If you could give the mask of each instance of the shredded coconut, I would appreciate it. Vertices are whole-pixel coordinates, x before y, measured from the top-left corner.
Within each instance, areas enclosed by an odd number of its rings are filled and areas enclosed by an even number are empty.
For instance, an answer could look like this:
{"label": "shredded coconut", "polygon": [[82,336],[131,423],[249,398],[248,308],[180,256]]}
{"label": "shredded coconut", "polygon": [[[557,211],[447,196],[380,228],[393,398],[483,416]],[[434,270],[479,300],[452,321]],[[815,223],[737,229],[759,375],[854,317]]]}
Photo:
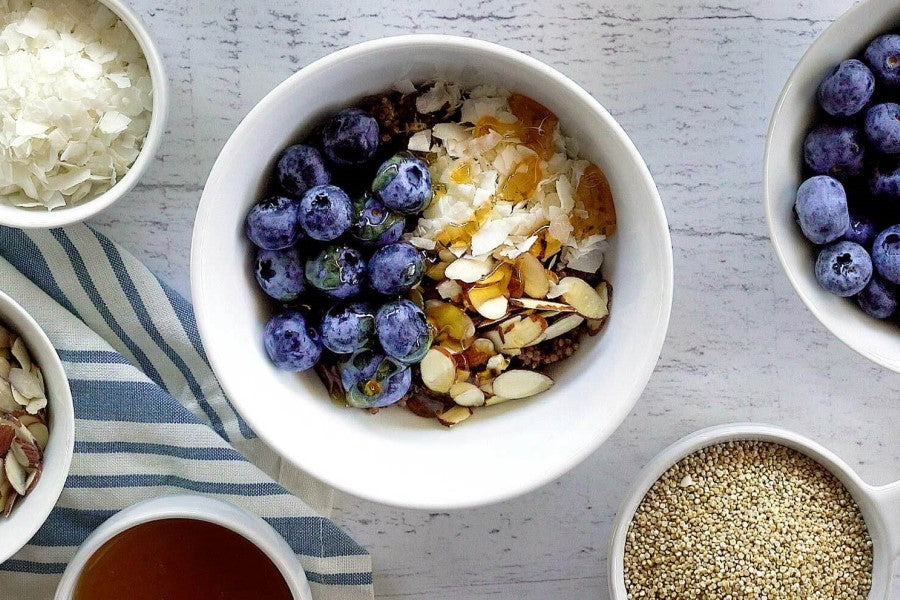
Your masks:
{"label": "shredded coconut", "polygon": [[24,208],[41,207],[49,210],[90,200],[108,190],[125,174],[138,157],[149,128],[152,106],[151,79],[147,63],[132,32],[113,12],[95,0],[0,0],[0,197],[4,203]]}

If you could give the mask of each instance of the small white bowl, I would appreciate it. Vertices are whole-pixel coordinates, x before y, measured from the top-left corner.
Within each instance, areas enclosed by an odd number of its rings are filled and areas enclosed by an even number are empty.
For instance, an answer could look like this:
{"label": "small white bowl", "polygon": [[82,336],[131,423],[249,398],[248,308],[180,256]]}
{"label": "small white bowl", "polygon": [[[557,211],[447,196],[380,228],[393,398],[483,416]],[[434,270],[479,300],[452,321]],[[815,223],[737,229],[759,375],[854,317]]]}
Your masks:
{"label": "small white bowl", "polygon": [[49,211],[43,208],[23,209],[0,203],[0,225],[24,229],[61,227],[86,220],[107,208],[133,189],[152,163],[165,131],[168,112],[169,95],[168,80],[161,55],[147,28],[133,10],[121,0],[98,0],[118,16],[129,28],[138,42],[147,61],[150,72],[153,92],[153,105],[150,126],[140,153],[126,174],[109,190],[94,198],[69,207],[63,207]]}
{"label": "small white bowl", "polygon": [[[619,426],[641,394],[657,362],[668,325],[672,298],[673,274],[671,243],[663,207],[648,169],[624,131],[593,97],[554,69],[517,51],[474,39],[436,35],[417,35],[382,39],[344,49],[309,65],[276,88],[249,113],[224,147],[207,181],[196,219],[192,251],[192,295],[205,348],[228,397],[254,430],[283,457],[326,483],[357,496],[396,506],[438,509],[462,508],[505,500],[552,481],[587,457]],[[563,131],[577,138],[586,155],[605,171],[615,195],[619,224],[602,271],[613,287],[612,316],[603,334],[584,342],[582,349],[554,370],[555,387],[538,397],[477,410],[475,416],[450,431],[396,406],[376,414],[336,405],[314,373],[296,374],[280,371],[271,364],[262,345],[263,328],[272,310],[257,287],[251,267],[253,249],[244,234],[245,213],[258,200],[278,154],[327,116],[369,94],[386,91],[405,78],[420,82],[439,76],[467,86],[486,82],[528,95],[558,114]]]}
{"label": "small white bowl", "polygon": [[764,424],[741,423],[708,428],[687,436],[661,452],[642,471],[637,481],[628,494],[616,517],[609,551],[608,570],[610,595],[612,600],[628,600],[624,577],[624,554],[627,533],[636,511],[647,492],[662,475],[682,459],[704,448],[726,442],[744,440],[771,442],[785,446],[807,455],[835,475],[844,485],[859,505],[873,541],[873,560],[872,587],[868,600],[889,600],[893,565],[896,558],[900,557],[900,482],[890,485],[877,487],[866,484],[845,462],[821,445],[792,431]]}
{"label": "small white bowl", "polygon": [[794,218],[793,207],[797,190],[802,181],[802,145],[816,115],[816,91],[821,81],[834,66],[843,60],[859,54],[871,40],[900,26],[900,4],[895,0],[868,0],[857,5],[832,24],[811,46],[788,79],[774,112],[768,133],[764,166],[765,207],[772,242],[781,263],[793,287],[811,312],[836,336],[851,348],[871,360],[889,369],[900,372],[900,329],[895,323],[876,320],[862,312],[852,301],[834,296],[823,289],[815,278],[816,247],[803,236]]}
{"label": "small white bowl", "polygon": [[4,562],[28,542],[46,520],[57,502],[69,472],[74,446],[74,416],[73,403],[68,381],[60,360],[52,344],[35,320],[19,305],[4,293],[0,291],[0,323],[23,338],[31,356],[42,371],[47,389],[49,428],[50,436],[44,455],[41,477],[30,494],[18,500],[8,518],[0,517],[0,563]]}
{"label": "small white bowl", "polygon": [[306,576],[297,557],[284,539],[264,520],[230,503],[213,498],[195,495],[171,495],[144,501],[123,510],[108,519],[85,540],[65,570],[54,596],[55,600],[71,600],[80,575],[87,562],[101,546],[117,535],[140,524],[167,519],[193,519],[215,524],[238,533],[261,549],[277,568],[286,581],[295,600],[313,600]]}

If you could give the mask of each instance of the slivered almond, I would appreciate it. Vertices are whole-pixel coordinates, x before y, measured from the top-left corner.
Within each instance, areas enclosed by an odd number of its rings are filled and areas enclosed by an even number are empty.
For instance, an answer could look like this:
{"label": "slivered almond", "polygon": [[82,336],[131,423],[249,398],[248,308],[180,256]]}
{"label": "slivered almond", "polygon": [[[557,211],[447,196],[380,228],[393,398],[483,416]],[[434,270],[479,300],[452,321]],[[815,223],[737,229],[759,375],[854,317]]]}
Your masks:
{"label": "slivered almond", "polygon": [[565,277],[557,287],[566,289],[561,296],[562,300],[573,307],[579,314],[589,319],[601,319],[608,315],[607,303],[598,292],[582,279],[574,277]]}
{"label": "slivered almond", "polygon": [[517,264],[524,287],[524,293],[532,298],[541,299],[545,298],[550,288],[550,282],[542,263],[533,255],[528,252],[519,256],[517,260]]}
{"label": "slivered almond", "polygon": [[540,393],[549,389],[555,383],[547,376],[537,372],[517,369],[504,372],[495,379],[493,383],[494,394],[509,399],[517,399],[526,398]]}
{"label": "slivered almond", "polygon": [[456,363],[451,353],[447,350],[439,346],[434,346],[428,352],[420,364],[420,371],[423,382],[428,388],[436,392],[443,393],[447,393],[455,382],[456,374]]}

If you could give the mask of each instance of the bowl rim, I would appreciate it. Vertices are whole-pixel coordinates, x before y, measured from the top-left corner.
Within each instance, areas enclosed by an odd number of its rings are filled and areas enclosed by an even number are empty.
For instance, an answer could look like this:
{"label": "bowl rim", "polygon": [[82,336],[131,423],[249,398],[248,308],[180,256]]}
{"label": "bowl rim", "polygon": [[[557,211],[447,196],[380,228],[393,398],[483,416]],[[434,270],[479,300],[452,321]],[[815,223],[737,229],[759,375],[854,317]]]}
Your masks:
{"label": "bowl rim", "polygon": [[[68,379],[56,349],[44,331],[33,317],[16,301],[4,292],[0,290],[0,303],[12,316],[12,323],[8,318],[6,324],[25,339],[31,353],[37,344],[54,356],[52,368],[61,376],[54,379],[59,388],[58,393],[49,399],[50,419],[52,435],[62,437],[61,454],[54,459],[60,461],[59,476],[55,480],[42,476],[34,490],[43,486],[39,503],[33,509],[33,515],[24,521],[28,526],[16,531],[4,532],[3,539],[15,539],[6,553],[0,549],[0,563],[4,562],[25,546],[43,525],[56,505],[63,490],[70,471],[74,450],[74,437],[75,425],[74,406]],[[30,494],[14,508],[12,518],[19,507],[32,498]],[[0,530],[11,522],[0,517]],[[41,364],[42,372],[49,373],[48,365]],[[27,326],[28,332],[23,331]]]}
{"label": "bowl rim", "polygon": [[763,162],[763,181],[764,207],[770,240],[783,271],[795,292],[806,307],[831,334],[856,353],[881,366],[895,372],[900,372],[900,362],[891,360],[882,354],[872,351],[860,340],[835,332],[827,323],[827,311],[819,307],[813,298],[805,293],[798,277],[793,270],[782,248],[787,242],[778,237],[776,223],[785,217],[776,208],[776,194],[773,189],[772,156],[774,150],[773,139],[775,131],[780,127],[788,97],[806,63],[812,55],[830,44],[831,40],[844,25],[846,21],[869,11],[872,0],[865,0],[853,6],[840,16],[819,35],[806,51],[792,70],[781,91],[774,107],[767,130]]}
{"label": "bowl rim", "polygon": [[[627,154],[616,158],[634,163],[651,193],[647,206],[663,226],[658,232],[664,252],[663,276],[659,283],[661,307],[653,337],[648,340],[645,364],[635,365],[636,381],[644,381],[632,390],[622,421],[638,401],[649,382],[659,358],[668,332],[673,298],[674,272],[672,243],[664,206],[648,166],[623,128],[597,100],[572,80],[554,68],[521,52],[487,41],[459,36],[439,34],[409,34],[375,39],[346,47],[312,62],[283,81],[254,106],[233,132],[213,166],[207,184],[215,177],[220,158],[228,149],[238,132],[263,114],[274,99],[289,93],[296,81],[315,71],[326,70],[334,65],[365,54],[371,50],[395,47],[419,48],[424,47],[452,47],[498,55],[522,63],[525,67],[538,72],[577,96],[597,113],[627,150]],[[243,404],[235,396],[227,378],[219,377],[220,385],[233,405],[257,435],[286,460],[330,486],[357,497],[388,506],[427,510],[449,510],[469,508],[498,503],[523,495],[547,484],[569,471],[598,449],[621,424],[606,432],[599,425],[591,441],[560,456],[554,464],[517,486],[447,501],[399,498],[395,495],[354,487],[314,461],[302,461],[281,451],[279,442],[256,427],[257,420],[254,411],[242,410]],[[193,232],[191,252],[191,292],[195,302],[194,308],[200,334],[211,327],[211,317],[203,301],[202,253],[207,229],[203,225],[212,201],[205,190],[199,204]],[[216,375],[224,371],[218,360],[218,349],[210,347],[205,350]]]}
{"label": "bowl rim", "polygon": [[143,21],[123,0],[95,0],[107,7],[126,24],[138,42],[147,61],[150,73],[153,93],[153,104],[150,125],[140,153],[125,175],[110,189],[94,198],[69,207],[62,207],[49,211],[42,209],[25,209],[4,205],[0,206],[0,225],[24,229],[54,228],[68,225],[86,220],[109,207],[133,189],[152,164],[165,132],[169,108],[169,83],[161,53]]}

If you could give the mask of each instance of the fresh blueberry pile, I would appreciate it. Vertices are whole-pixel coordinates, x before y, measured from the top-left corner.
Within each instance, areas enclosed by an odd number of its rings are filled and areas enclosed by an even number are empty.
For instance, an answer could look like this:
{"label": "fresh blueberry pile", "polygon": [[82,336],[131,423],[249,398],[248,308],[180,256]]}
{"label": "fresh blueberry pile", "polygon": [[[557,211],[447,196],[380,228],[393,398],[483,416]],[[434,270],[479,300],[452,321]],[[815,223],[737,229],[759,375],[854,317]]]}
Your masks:
{"label": "fresh blueberry pile", "polygon": [[804,160],[809,176],[797,191],[795,206],[797,220],[804,236],[820,247],[814,272],[822,287],[833,294],[854,299],[864,312],[879,319],[897,318],[900,280],[900,34],[882,35],[870,43],[861,58],[844,60],[826,76],[818,89],[817,100],[823,112],[822,119],[808,134],[804,143]]}
{"label": "fresh blueberry pile", "polygon": [[285,149],[277,161],[273,186],[277,190],[251,208],[246,219],[246,234],[256,247],[254,266],[259,287],[278,304],[278,311],[265,326],[264,347],[276,367],[290,371],[304,371],[326,361],[334,367],[348,405],[361,408],[379,408],[398,402],[409,392],[412,382],[411,366],[420,362],[430,347],[433,335],[422,308],[407,297],[423,278],[426,256],[402,239],[408,217],[423,211],[433,197],[429,168],[409,152],[382,157],[378,121],[361,109],[351,108],[338,112],[305,143]]}

